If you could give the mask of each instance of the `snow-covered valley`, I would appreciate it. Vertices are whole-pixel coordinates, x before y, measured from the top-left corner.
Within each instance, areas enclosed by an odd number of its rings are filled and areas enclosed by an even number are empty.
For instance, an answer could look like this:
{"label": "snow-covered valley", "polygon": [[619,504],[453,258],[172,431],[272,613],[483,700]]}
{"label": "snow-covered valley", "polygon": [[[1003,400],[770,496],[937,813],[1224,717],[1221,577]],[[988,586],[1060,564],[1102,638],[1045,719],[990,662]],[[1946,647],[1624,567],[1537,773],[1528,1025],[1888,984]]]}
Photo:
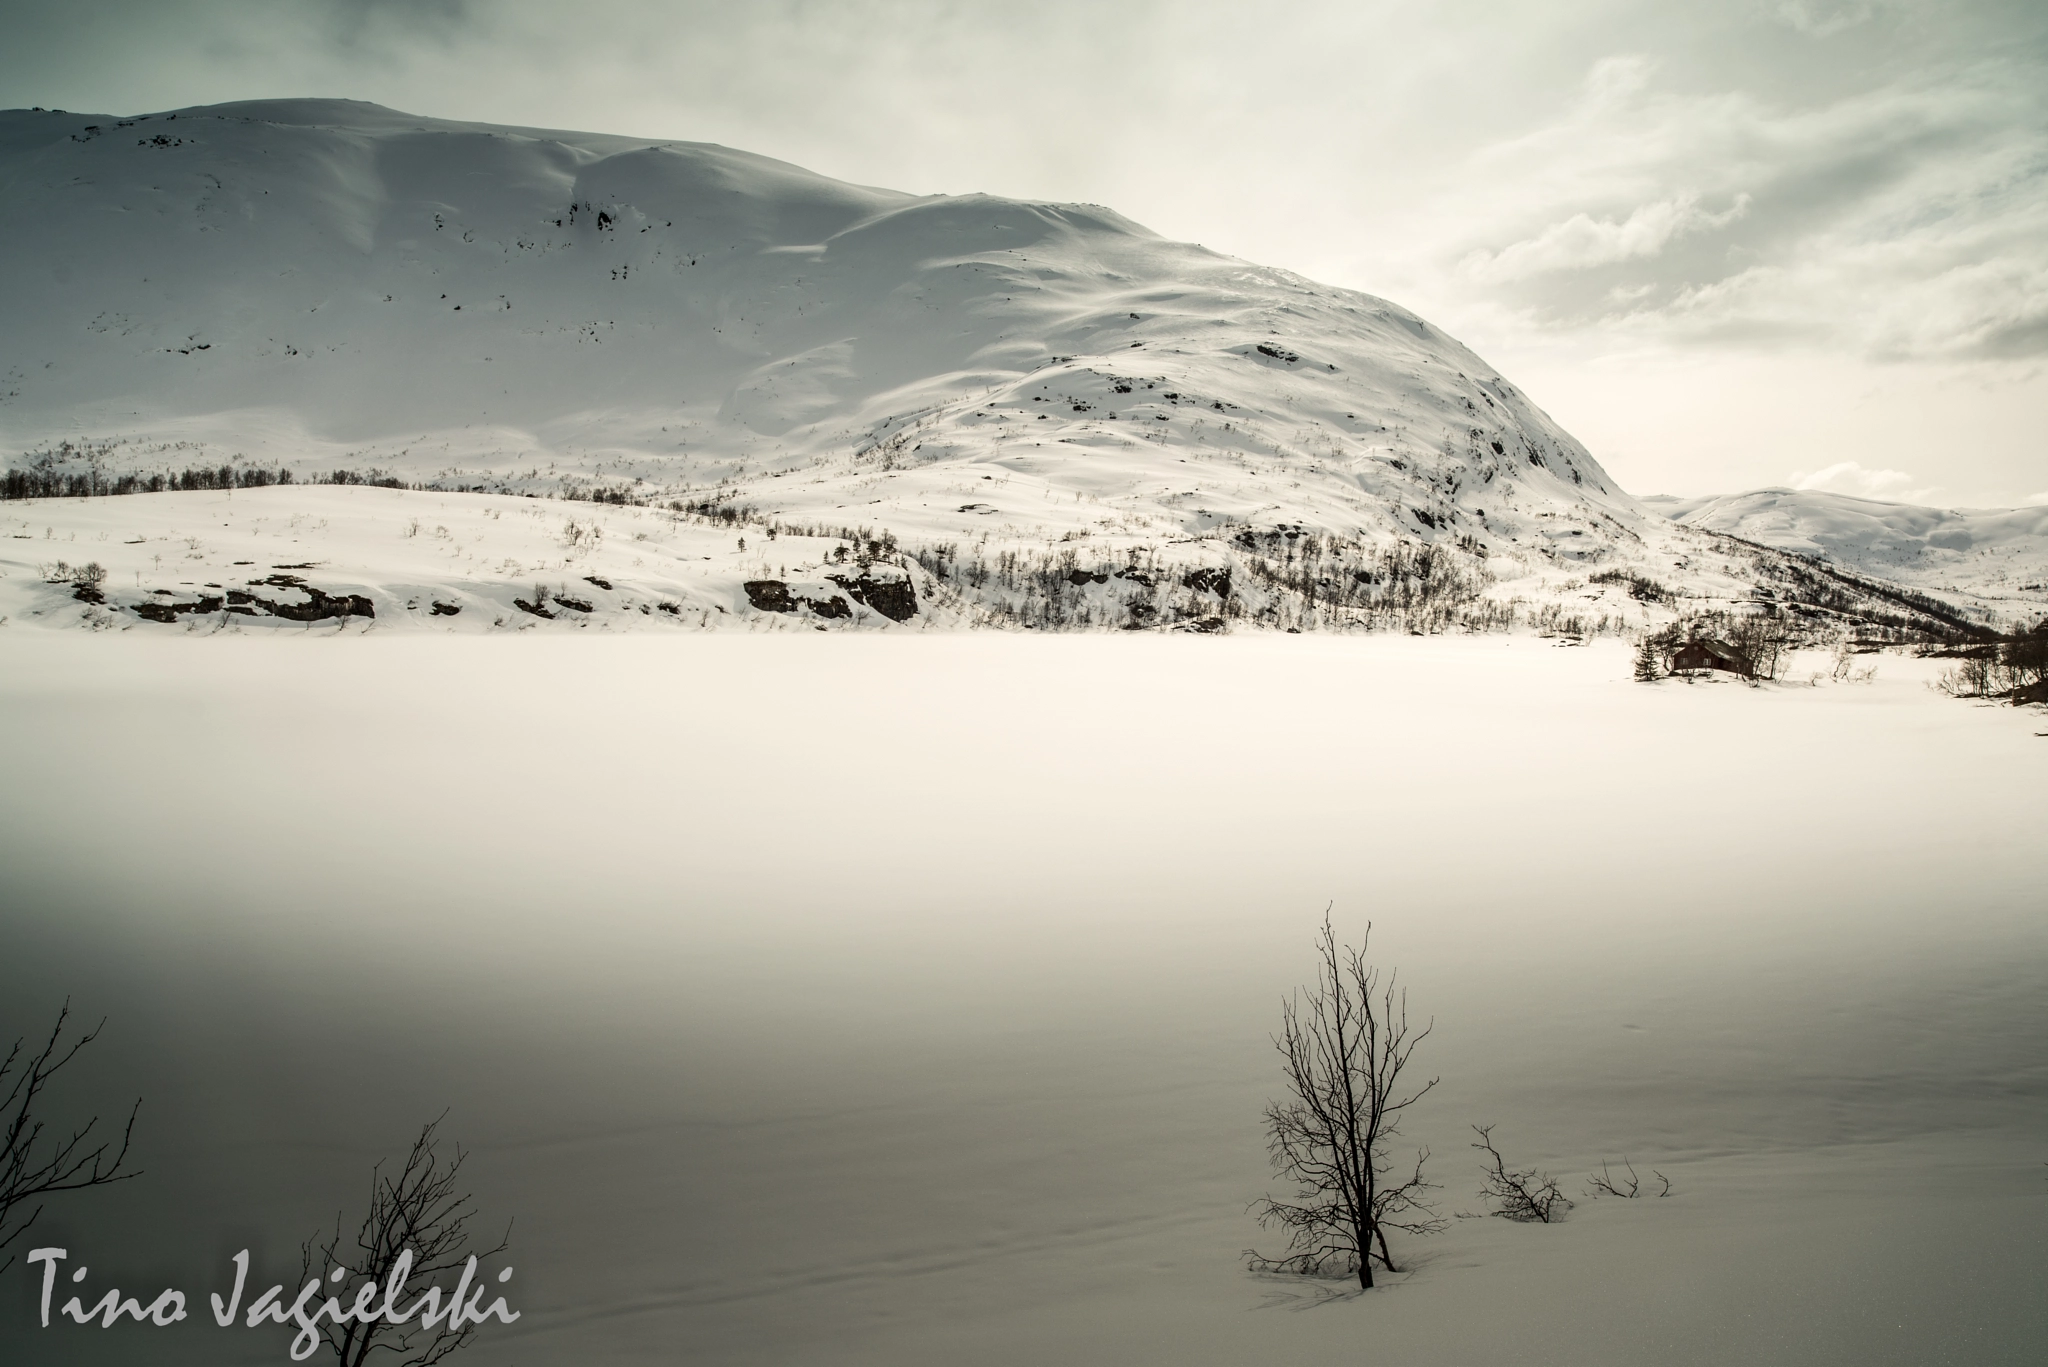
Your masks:
{"label": "snow-covered valley", "polygon": [[[35,1234],[110,1277],[194,1289],[189,1324],[43,1329],[18,1268],[0,1322],[0,1362],[217,1367],[280,1360],[289,1332],[215,1334],[203,1301],[238,1247],[280,1284],[373,1168],[444,1110],[485,1224],[511,1217],[519,1319],[457,1359],[556,1364],[1233,1364],[1375,1357],[1412,1365],[1914,1367],[2032,1362],[2048,1333],[2041,1223],[2048,1210],[2048,845],[2037,832],[2047,748],[2040,710],[1942,696],[1945,669],[1906,643],[1984,641],[2048,609],[2048,512],[1956,513],[1773,489],[1713,500],[1637,499],[1505,376],[1406,308],[1161,237],[1101,206],[882,191],[714,145],[456,123],[340,100],[279,100],[130,116],[0,112],[0,933],[0,1042],[44,1028],[61,1001],[108,1028],[65,1079],[63,1122],[140,1097],[139,1180],[53,1202]],[[1272,1039],[1325,908],[1407,985],[1440,1086],[1410,1115],[1446,1224],[1378,1288],[1248,1271],[1252,1201],[1275,1189],[1260,1115],[1280,1084]],[[1714,618],[1787,624],[1777,678],[1632,677],[1629,637]],[[1576,1206],[1554,1227],[1485,1218],[1471,1126],[1561,1181]],[[1603,1163],[1669,1177],[1669,1198],[1590,1194]]]}
{"label": "snow-covered valley", "polygon": [[[142,1180],[51,1208],[45,1233],[109,1279],[210,1289],[241,1246],[270,1281],[290,1281],[300,1240],[353,1200],[370,1166],[446,1106],[487,1222],[512,1216],[519,1321],[471,1351],[523,1363],[1238,1363],[1376,1351],[1410,1364],[2022,1364],[2048,1332],[2040,1286],[2048,1077],[2039,716],[1937,696],[1934,662],[1883,654],[1868,681],[1773,687],[1631,683],[1619,642],[1566,650],[1524,636],[779,636],[162,637],[0,634],[0,899],[10,918],[0,1000],[26,1026],[62,998],[109,1022],[76,1097],[141,1097]],[[1239,1251],[1263,1239],[1245,1206],[1272,1187],[1259,1120],[1280,1079],[1270,1040],[1326,902],[1344,934],[1364,927],[1436,1029],[1418,1060],[1443,1083],[1413,1116],[1451,1228],[1396,1247],[1409,1272],[1375,1293],[1247,1274]],[[181,1327],[40,1331],[26,1282],[0,1322],[0,1358],[15,1362],[271,1363],[288,1337]],[[1578,1206],[1556,1227],[1479,1218],[1471,1123],[1561,1179]],[[1585,1175],[1624,1157],[1673,1179],[1671,1199],[1586,1199]]]}

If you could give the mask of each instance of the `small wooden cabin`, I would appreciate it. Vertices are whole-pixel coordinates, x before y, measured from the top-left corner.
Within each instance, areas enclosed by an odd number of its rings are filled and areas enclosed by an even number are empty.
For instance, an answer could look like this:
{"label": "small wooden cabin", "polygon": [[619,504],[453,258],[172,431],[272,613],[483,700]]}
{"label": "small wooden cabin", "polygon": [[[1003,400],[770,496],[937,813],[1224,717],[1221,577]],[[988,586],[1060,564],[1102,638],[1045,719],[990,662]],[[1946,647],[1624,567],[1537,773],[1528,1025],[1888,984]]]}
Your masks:
{"label": "small wooden cabin", "polygon": [[1747,665],[1733,649],[1720,642],[1707,638],[1696,638],[1684,643],[1671,653],[1669,664],[1673,672],[1719,670],[1747,675],[1749,671]]}

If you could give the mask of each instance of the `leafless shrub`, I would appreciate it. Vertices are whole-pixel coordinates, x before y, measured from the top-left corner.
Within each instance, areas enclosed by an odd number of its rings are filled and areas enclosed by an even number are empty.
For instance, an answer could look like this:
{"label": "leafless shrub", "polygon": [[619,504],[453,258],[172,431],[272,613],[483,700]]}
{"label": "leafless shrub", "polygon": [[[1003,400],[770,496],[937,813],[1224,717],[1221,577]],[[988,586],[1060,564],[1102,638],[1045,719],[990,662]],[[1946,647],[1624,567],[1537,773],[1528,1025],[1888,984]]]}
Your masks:
{"label": "leafless shrub", "polygon": [[[1604,1159],[1601,1174],[1588,1179],[1587,1195],[1593,1198],[1604,1194],[1633,1200],[1642,1196],[1641,1183],[1630,1161],[1624,1156],[1625,1177],[1612,1174],[1609,1163]],[[1653,1169],[1652,1174],[1662,1186],[1655,1194],[1659,1198],[1671,1195],[1670,1179]]]}
{"label": "leafless shrub", "polygon": [[1470,1146],[1484,1151],[1488,1160],[1480,1195],[1498,1206],[1491,1214],[1522,1222],[1555,1223],[1574,1203],[1562,1195],[1555,1179],[1534,1169],[1509,1169],[1491,1139],[1492,1126],[1474,1126],[1473,1130],[1481,1136],[1481,1141]]}

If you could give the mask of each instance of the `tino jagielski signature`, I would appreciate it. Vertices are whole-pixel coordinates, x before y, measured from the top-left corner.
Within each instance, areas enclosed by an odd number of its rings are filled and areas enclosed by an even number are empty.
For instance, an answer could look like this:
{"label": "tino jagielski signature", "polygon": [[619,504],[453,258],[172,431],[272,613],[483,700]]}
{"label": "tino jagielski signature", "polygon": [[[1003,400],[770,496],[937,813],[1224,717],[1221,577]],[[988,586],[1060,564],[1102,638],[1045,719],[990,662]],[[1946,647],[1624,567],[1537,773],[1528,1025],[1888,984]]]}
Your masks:
{"label": "tino jagielski signature", "polygon": [[[521,1317],[501,1295],[484,1305],[489,1283],[478,1279],[478,1258],[469,1256],[452,1294],[429,1286],[403,1307],[415,1257],[411,1251],[402,1252],[382,1285],[366,1279],[346,1302],[336,1294],[323,1297],[323,1279],[310,1278],[289,1303],[284,1300],[285,1286],[275,1284],[241,1309],[248,1281],[249,1253],[245,1248],[232,1258],[235,1269],[232,1291],[224,1298],[218,1291],[210,1295],[213,1318],[218,1327],[259,1329],[271,1325],[298,1325],[288,1353],[293,1361],[305,1360],[322,1345],[324,1325],[360,1326],[368,1332],[383,1324],[444,1334],[459,1333],[494,1317],[506,1325]],[[137,1296],[124,1297],[117,1288],[107,1290],[90,1307],[75,1293],[56,1312],[82,1326],[95,1323],[109,1329],[123,1317],[165,1328],[188,1318],[186,1295],[167,1287],[145,1306]],[[42,1265],[40,1312],[42,1328],[52,1327],[52,1303],[58,1287],[59,1265],[70,1257],[66,1249],[46,1247],[30,1250],[26,1263]],[[79,1264],[66,1279],[75,1284],[85,1281],[89,1268]],[[514,1268],[506,1266],[495,1275],[498,1284],[509,1282]],[[341,1284],[348,1269],[336,1268],[327,1281]]]}

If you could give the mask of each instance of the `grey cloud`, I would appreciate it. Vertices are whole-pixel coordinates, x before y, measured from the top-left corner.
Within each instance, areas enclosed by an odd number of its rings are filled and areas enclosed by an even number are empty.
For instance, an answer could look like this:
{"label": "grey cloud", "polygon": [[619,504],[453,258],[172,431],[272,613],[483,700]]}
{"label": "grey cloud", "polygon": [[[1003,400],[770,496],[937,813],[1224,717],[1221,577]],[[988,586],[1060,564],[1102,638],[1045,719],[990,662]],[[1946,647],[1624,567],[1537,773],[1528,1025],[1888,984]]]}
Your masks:
{"label": "grey cloud", "polygon": [[[1813,109],[1786,109],[1744,94],[1675,95],[1646,89],[1616,100],[1598,72],[1587,102],[1567,119],[1474,158],[1477,172],[1505,176],[1504,194],[1531,206],[1458,256],[1460,275],[1542,326],[1575,330],[1625,321],[1633,331],[1716,343],[1832,339],[1873,355],[2017,355],[2044,349],[2039,310],[2048,304],[2048,133],[2036,65],[2007,62],[1915,76]],[[1568,186],[1568,196],[1545,195],[1546,185]]]}
{"label": "grey cloud", "polygon": [[393,43],[431,38],[445,41],[478,24],[478,14],[470,0],[328,0],[312,14],[343,48],[375,48]]}
{"label": "grey cloud", "polygon": [[1869,21],[1876,12],[1877,6],[1864,0],[1777,0],[1766,7],[1771,17],[1801,33],[1813,37],[1826,38]]}
{"label": "grey cloud", "polygon": [[2013,359],[2048,354],[2048,301],[2037,300],[2027,317],[1991,328],[1973,350],[1975,354],[1992,359]]}

